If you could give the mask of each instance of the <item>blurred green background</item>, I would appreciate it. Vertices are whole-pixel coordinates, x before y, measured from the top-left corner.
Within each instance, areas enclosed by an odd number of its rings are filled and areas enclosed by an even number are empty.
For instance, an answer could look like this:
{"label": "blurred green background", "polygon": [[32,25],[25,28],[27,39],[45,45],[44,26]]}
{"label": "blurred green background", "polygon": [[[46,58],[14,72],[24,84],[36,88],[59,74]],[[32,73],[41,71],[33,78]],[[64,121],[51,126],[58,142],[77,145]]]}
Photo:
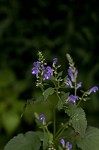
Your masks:
{"label": "blurred green background", "polygon": [[[4,145],[12,137],[18,133],[23,132],[23,133],[29,130],[34,130],[33,121],[33,113],[32,111],[38,108],[39,112],[39,106],[33,108],[30,106],[27,111],[22,118],[20,117],[23,110],[23,107],[27,100],[37,96],[39,92],[35,87],[35,77],[31,74],[31,70],[33,62],[37,60],[37,54],[38,50],[42,51],[47,60],[49,64],[51,64],[53,57],[58,57],[59,62],[58,63],[62,65],[62,69],[64,70],[64,75],[67,74],[68,63],[65,56],[67,52],[72,56],[79,71],[79,81],[83,81],[83,89],[89,89],[95,85],[99,86],[99,51],[98,53],[99,45],[99,35],[98,31],[99,25],[99,9],[98,0],[92,0],[84,2],[76,0],[23,0],[0,0],[0,150],[2,150]],[[91,100],[83,104],[86,112],[88,121],[89,124],[94,126],[99,127],[99,92],[91,95]],[[53,106],[46,105],[48,106],[42,106],[42,110],[46,110],[48,108]],[[50,119],[50,108],[47,113]]]}

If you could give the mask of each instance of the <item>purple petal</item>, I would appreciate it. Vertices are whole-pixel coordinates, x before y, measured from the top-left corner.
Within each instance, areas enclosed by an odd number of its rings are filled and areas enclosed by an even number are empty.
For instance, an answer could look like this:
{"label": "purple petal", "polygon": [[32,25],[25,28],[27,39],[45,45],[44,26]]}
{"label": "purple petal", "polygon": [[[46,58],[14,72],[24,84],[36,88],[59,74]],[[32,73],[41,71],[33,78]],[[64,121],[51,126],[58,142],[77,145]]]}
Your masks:
{"label": "purple petal", "polygon": [[45,119],[46,119],[44,114],[40,114],[39,120],[41,120],[43,125],[47,124],[46,123]]}
{"label": "purple petal", "polygon": [[62,145],[62,147],[65,147],[65,140],[63,139],[61,139],[60,142]]}
{"label": "purple petal", "polygon": [[46,73],[45,75],[44,73],[44,80],[49,80],[50,78],[50,73]]}
{"label": "purple petal", "polygon": [[68,72],[68,74],[71,78],[72,82],[76,81],[75,80],[74,74],[71,67],[69,67]]}
{"label": "purple petal", "polygon": [[41,62],[37,61],[32,64],[36,67],[40,67],[40,63]]}
{"label": "purple petal", "polygon": [[52,76],[53,72],[53,71],[51,67],[49,66],[46,67],[46,72],[51,74]]}
{"label": "purple petal", "polygon": [[71,88],[73,88],[73,86],[71,80],[68,78],[67,77],[65,84]]}
{"label": "purple petal", "polygon": [[53,64],[55,65],[57,63],[58,59],[57,58],[53,58]]}
{"label": "purple petal", "polygon": [[42,120],[45,120],[45,115],[44,114],[40,114],[40,118],[38,119]]}
{"label": "purple petal", "polygon": [[72,150],[72,144],[69,142],[66,143],[66,148],[70,150],[71,148]]}
{"label": "purple petal", "polygon": [[88,94],[91,94],[93,91],[94,93],[99,90],[97,86],[92,87],[89,91]]}
{"label": "purple petal", "polygon": [[53,71],[51,67],[49,66],[47,66],[46,69],[46,73],[49,74],[50,72],[50,75],[53,75]]}
{"label": "purple petal", "polygon": [[41,65],[41,69],[44,73],[45,69],[44,65]]}
{"label": "purple petal", "polygon": [[70,67],[69,66],[68,73],[68,74],[70,77],[73,76],[72,68]]}
{"label": "purple petal", "polygon": [[77,89],[81,87],[82,86],[82,82],[78,82],[80,83],[77,83]]}
{"label": "purple petal", "polygon": [[37,75],[39,71],[38,70],[36,67],[33,67],[32,70],[32,74],[36,74]]}
{"label": "purple petal", "polygon": [[78,97],[73,95],[71,95],[66,99],[69,100],[74,104],[75,104],[78,99]]}

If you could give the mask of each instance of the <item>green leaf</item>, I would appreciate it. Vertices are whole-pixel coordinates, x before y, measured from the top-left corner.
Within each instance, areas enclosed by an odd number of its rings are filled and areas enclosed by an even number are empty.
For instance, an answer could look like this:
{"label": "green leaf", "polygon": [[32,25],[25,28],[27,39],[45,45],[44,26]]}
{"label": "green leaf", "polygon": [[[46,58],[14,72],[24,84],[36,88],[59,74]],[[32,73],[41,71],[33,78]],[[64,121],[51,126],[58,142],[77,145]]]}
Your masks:
{"label": "green leaf", "polygon": [[76,132],[80,134],[82,136],[84,136],[86,131],[87,125],[87,120],[86,119],[84,110],[80,107],[71,107],[71,110],[69,110],[69,114],[71,117],[71,122],[73,127],[75,131]]}
{"label": "green leaf", "polygon": [[43,131],[36,131],[35,133],[39,138],[41,141],[44,137],[44,135]]}
{"label": "green leaf", "polygon": [[53,94],[54,92],[54,88],[50,88],[52,87],[48,88],[44,91],[43,96],[44,94],[44,99],[45,101],[48,97],[48,96]]}
{"label": "green leaf", "polygon": [[63,108],[63,104],[62,101],[59,100],[57,105],[57,109],[60,110]]}
{"label": "green leaf", "polygon": [[65,101],[68,97],[70,93],[71,92],[64,93],[66,92],[61,92],[61,98],[64,103]]}
{"label": "green leaf", "polygon": [[84,138],[79,139],[77,142],[77,146],[83,150],[99,150],[99,129],[94,127],[88,127],[88,128],[84,137]]}
{"label": "green leaf", "polygon": [[28,131],[30,132],[28,132],[25,134],[20,134],[15,137],[8,142],[4,149],[5,150],[39,150],[41,145],[40,140],[36,133],[37,132]]}
{"label": "green leaf", "polygon": [[63,72],[64,71],[62,71],[58,73],[58,77],[62,76]]}

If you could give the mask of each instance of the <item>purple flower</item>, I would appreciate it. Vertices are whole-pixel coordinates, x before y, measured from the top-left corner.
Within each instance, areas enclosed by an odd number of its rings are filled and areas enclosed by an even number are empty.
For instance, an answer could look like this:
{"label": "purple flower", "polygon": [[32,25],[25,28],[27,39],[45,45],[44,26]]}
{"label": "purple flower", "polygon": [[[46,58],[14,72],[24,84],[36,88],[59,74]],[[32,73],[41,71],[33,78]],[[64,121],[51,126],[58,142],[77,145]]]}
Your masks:
{"label": "purple flower", "polygon": [[72,68],[70,66],[68,70],[67,69],[68,73],[68,74],[70,77],[73,76]]}
{"label": "purple flower", "polygon": [[47,124],[46,123],[45,119],[45,115],[44,114],[40,114],[39,118],[42,122],[43,125]]}
{"label": "purple flower", "polygon": [[68,72],[68,74],[71,78],[72,82],[75,82],[75,77],[77,76],[78,72],[78,71],[77,69],[74,73],[71,67],[69,67]]}
{"label": "purple flower", "polygon": [[99,90],[97,86],[92,87],[89,91],[88,94],[88,95],[92,93],[93,91],[94,93]]}
{"label": "purple flower", "polygon": [[41,69],[44,73],[45,69],[44,65],[41,65]]}
{"label": "purple flower", "polygon": [[50,75],[51,77],[50,73],[45,73],[44,76],[44,80],[50,80]]}
{"label": "purple flower", "polygon": [[78,99],[78,97],[73,95],[70,95],[67,99],[67,101],[71,101],[74,105]]}
{"label": "purple flower", "polygon": [[77,89],[81,87],[82,86],[82,82],[78,82],[80,83],[77,83]]}
{"label": "purple flower", "polygon": [[34,74],[38,76],[40,66],[40,62],[38,61],[37,61],[33,63],[34,67],[32,69],[32,74]]}
{"label": "purple flower", "polygon": [[45,71],[45,67],[42,63],[41,68],[41,75],[43,75]]}
{"label": "purple flower", "polygon": [[72,71],[72,68],[70,66],[68,70],[68,75],[70,76],[72,81],[74,82],[75,81],[74,74]]}
{"label": "purple flower", "polygon": [[73,88],[73,86],[71,80],[68,78],[67,77],[65,84],[70,87]]}
{"label": "purple flower", "polygon": [[32,74],[36,74],[37,75],[39,71],[36,67],[33,67],[32,70]]}
{"label": "purple flower", "polygon": [[40,118],[38,119],[42,120],[45,120],[45,115],[44,114],[40,114]]}
{"label": "purple flower", "polygon": [[37,61],[33,63],[34,66],[38,68],[40,67],[40,63],[41,62]]}
{"label": "purple flower", "polygon": [[60,142],[61,143],[63,148],[65,147],[65,140],[63,139],[61,139]]}
{"label": "purple flower", "polygon": [[69,142],[66,143],[66,147],[68,150],[72,149],[72,144]]}
{"label": "purple flower", "polygon": [[55,65],[57,63],[58,59],[57,58],[53,58],[53,65]]}
{"label": "purple flower", "polygon": [[42,79],[46,80],[49,80],[51,75],[53,75],[53,71],[51,67],[49,66],[47,66],[44,74],[44,78]]}
{"label": "purple flower", "polygon": [[78,70],[76,68],[75,75],[76,77],[78,74]]}
{"label": "purple flower", "polygon": [[72,144],[69,142],[65,142],[65,140],[63,139],[61,139],[60,142],[62,145],[62,147],[67,149],[68,150],[72,149]]}
{"label": "purple flower", "polygon": [[51,74],[52,75],[53,75],[53,71],[51,67],[49,66],[46,67],[46,72]]}

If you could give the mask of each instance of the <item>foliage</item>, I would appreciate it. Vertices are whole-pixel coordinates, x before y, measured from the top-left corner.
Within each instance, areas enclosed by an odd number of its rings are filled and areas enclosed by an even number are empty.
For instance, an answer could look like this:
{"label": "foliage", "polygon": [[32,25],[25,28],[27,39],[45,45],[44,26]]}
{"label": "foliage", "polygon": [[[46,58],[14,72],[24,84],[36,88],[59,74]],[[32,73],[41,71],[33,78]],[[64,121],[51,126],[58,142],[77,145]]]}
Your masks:
{"label": "foliage", "polygon": [[[95,92],[99,90],[97,86],[95,86],[86,91],[83,91],[79,89],[82,87],[82,82],[78,82],[77,78],[78,76],[78,71],[75,66],[73,60],[69,54],[66,55],[69,63],[69,67],[67,71],[68,74],[64,77],[63,76],[61,71],[60,73],[60,69],[61,65],[58,65],[58,60],[56,57],[53,59],[52,66],[47,65],[47,63],[43,55],[42,56],[42,52],[38,52],[39,57],[37,61],[33,63],[32,74],[36,76],[36,86],[40,88],[42,92],[41,93],[42,98],[34,102],[34,105],[40,102],[45,104],[47,100],[48,102],[48,97],[55,94],[57,98],[56,104],[51,101],[53,106],[52,110],[53,116],[52,120],[47,122],[47,118],[41,109],[41,113],[35,112],[34,113],[35,120],[39,128],[36,128],[35,132],[30,131],[24,134],[26,135],[20,134],[10,140],[6,145],[4,149],[5,150],[23,150],[21,149],[28,150],[33,150],[31,149],[40,150],[75,150],[79,149],[84,150],[94,150],[92,149],[98,150],[99,148],[99,129],[94,127],[90,127],[87,125],[87,121],[86,116],[84,109],[80,106],[81,103],[87,101],[90,94]],[[61,114],[62,110],[65,118],[59,123],[58,121],[59,119],[57,115],[57,112]],[[79,90],[81,93],[79,96]],[[58,122],[58,125],[57,124],[56,122]]]}

